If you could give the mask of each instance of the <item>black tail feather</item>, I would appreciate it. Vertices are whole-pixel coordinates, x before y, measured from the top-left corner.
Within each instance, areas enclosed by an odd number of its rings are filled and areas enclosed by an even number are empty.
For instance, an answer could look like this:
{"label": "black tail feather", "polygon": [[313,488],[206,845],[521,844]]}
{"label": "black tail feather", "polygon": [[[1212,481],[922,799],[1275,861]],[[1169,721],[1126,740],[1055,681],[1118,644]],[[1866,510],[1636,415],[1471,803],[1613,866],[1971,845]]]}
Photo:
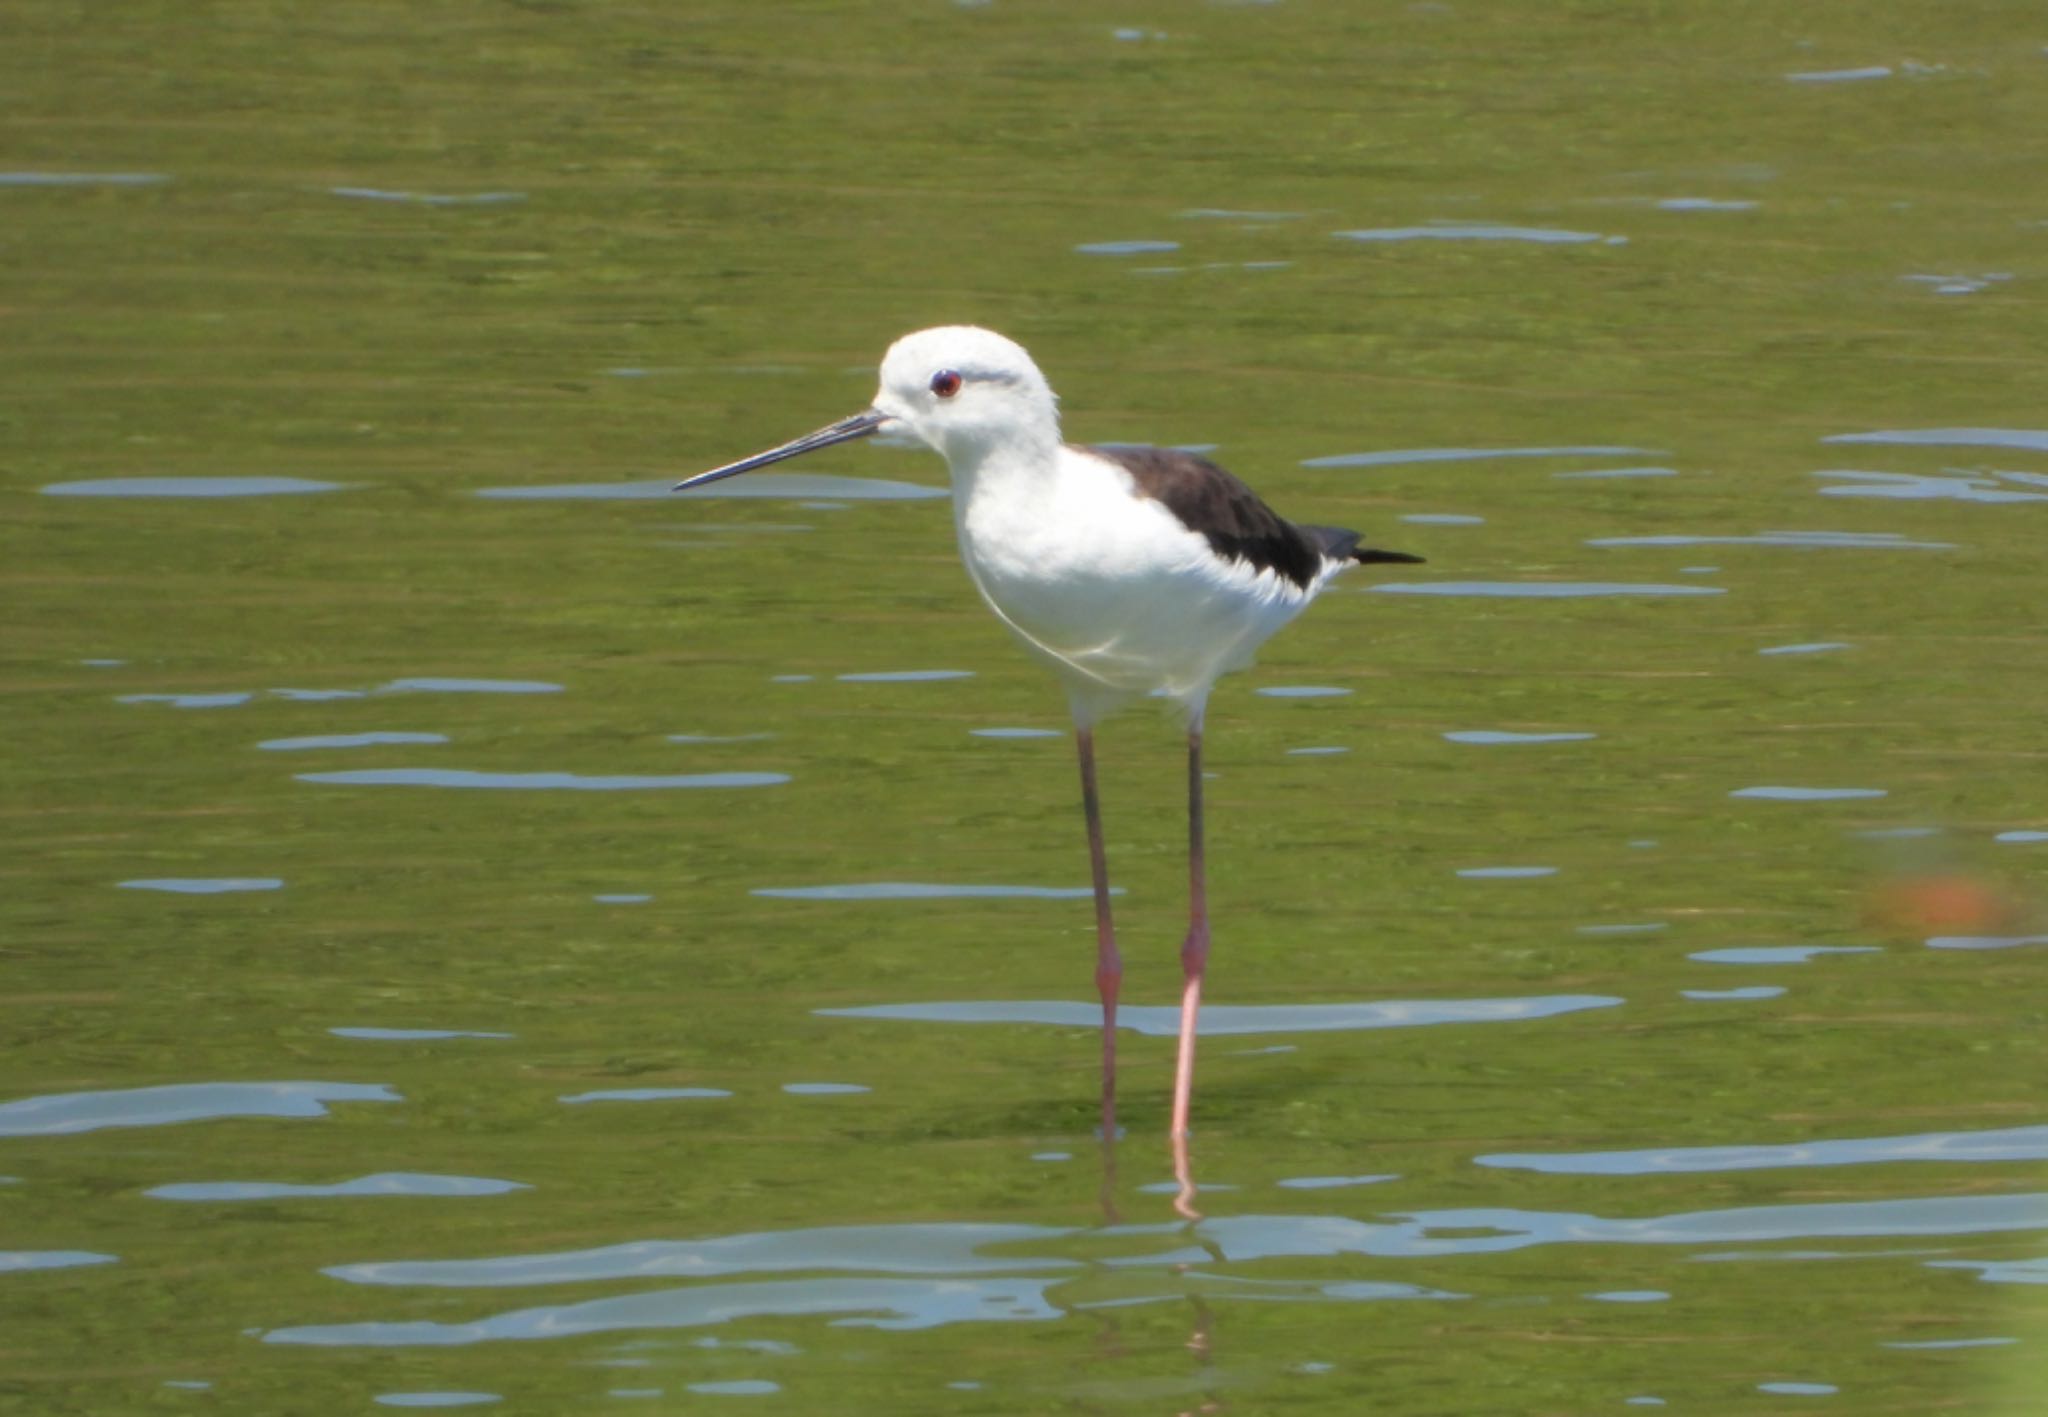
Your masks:
{"label": "black tail feather", "polygon": [[1361,533],[1346,529],[1320,526],[1304,525],[1300,529],[1313,540],[1324,557],[1330,560],[1348,560],[1362,564],[1386,563],[1409,564],[1423,564],[1425,558],[1403,552],[1360,546]]}

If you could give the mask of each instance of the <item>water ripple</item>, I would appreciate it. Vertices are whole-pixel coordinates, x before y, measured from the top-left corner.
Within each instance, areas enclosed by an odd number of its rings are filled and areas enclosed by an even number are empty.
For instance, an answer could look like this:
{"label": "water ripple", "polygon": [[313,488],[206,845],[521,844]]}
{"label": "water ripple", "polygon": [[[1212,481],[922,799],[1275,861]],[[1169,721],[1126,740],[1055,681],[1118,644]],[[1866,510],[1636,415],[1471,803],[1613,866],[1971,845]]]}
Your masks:
{"label": "water ripple", "polygon": [[72,1250],[25,1251],[0,1251],[0,1273],[82,1267],[118,1262],[118,1256],[96,1252]]}
{"label": "water ripple", "polygon": [[43,1136],[82,1133],[107,1128],[153,1126],[233,1117],[324,1118],[331,1102],[397,1102],[403,1100],[387,1085],[297,1081],[175,1084],[132,1089],[54,1094],[0,1103],[0,1136]]}
{"label": "water ripple", "polygon": [[307,494],[340,490],[343,484],[280,476],[179,476],[171,477],[133,477],[61,482],[42,486],[42,494],[58,496],[166,498],[219,498]]}
{"label": "water ripple", "polygon": [[499,1179],[415,1173],[376,1173],[337,1183],[313,1184],[235,1181],[175,1183],[153,1187],[143,1194],[158,1199],[193,1202],[383,1196],[430,1197],[471,1197],[493,1195],[531,1189],[528,1184]]}
{"label": "water ripple", "polygon": [[1975,427],[1940,427],[1936,428],[1901,430],[1884,430],[1827,436],[1820,441],[1830,444],[1872,444],[1938,446],[1986,446],[2048,452],[2048,430]]}
{"label": "water ripple", "polygon": [[[1552,995],[1517,998],[1357,1002],[1353,1003],[1265,1005],[1205,1005],[1199,1017],[1199,1033],[1209,1036],[1343,1031],[1465,1023],[1511,1022],[1621,1005],[1621,998],[1595,995]],[[950,1023],[1020,1023],[1082,1028],[1099,1026],[1101,1015],[1098,1003],[1029,999],[1024,1001],[943,1001],[817,1009],[820,1016]],[[1175,1037],[1179,1030],[1179,1007],[1123,1004],[1118,1010],[1117,1026],[1146,1036]]]}
{"label": "water ripple", "polygon": [[1360,242],[1395,242],[1421,240],[1467,240],[1524,242],[1540,244],[1583,244],[1590,243],[1625,244],[1627,237],[1590,232],[1459,221],[1431,225],[1338,231],[1331,234],[1338,239]]}
{"label": "water ripple", "polygon": [[1869,1164],[1908,1161],[1970,1163],[2048,1159],[2048,1124],[1971,1132],[1957,1131],[1773,1145],[1740,1145],[1568,1153],[1498,1153],[1474,1158],[1479,1165],[1569,1175],[1641,1175]]}
{"label": "water ripple", "polygon": [[1832,469],[1816,471],[1813,475],[1839,484],[1821,488],[1821,496],[1870,497],[1906,500],[1940,500],[1998,504],[2048,501],[2048,492],[2023,491],[2004,485],[2003,481],[2024,482],[2028,480],[2009,473],[1963,473],[1951,476],[1900,474],[1859,470]]}
{"label": "water ripple", "polygon": [[295,774],[296,780],[314,783],[365,786],[414,786],[463,789],[610,791],[763,787],[790,782],[788,774],[765,772],[735,772],[675,775],[586,775],[567,772],[496,772],[434,768],[388,768]]}
{"label": "water ripple", "polygon": [[1879,946],[1765,946],[1761,947],[1740,947],[1706,950],[1692,953],[1687,957],[1695,961],[1721,964],[1756,965],[1801,964],[1821,955],[1881,952]]}
{"label": "water ripple", "polygon": [[1763,785],[1734,790],[1728,795],[1732,798],[1789,801],[1829,801],[1883,798],[1888,795],[1888,790],[1869,788],[1834,788],[1770,785]]}
{"label": "water ripple", "polygon": [[445,735],[436,733],[391,731],[307,736],[267,740],[260,743],[258,748],[271,751],[290,751],[351,748],[384,745],[409,745],[446,743],[451,740]]}
{"label": "water ripple", "polygon": [[[1092,888],[996,884],[957,884],[894,882],[867,882],[799,887],[755,888],[749,893],[757,896],[780,899],[844,901],[978,898],[1092,899]],[[1112,888],[1112,894],[1122,894],[1122,888]]]}
{"label": "water ripple", "polygon": [[278,878],[144,878],[118,882],[119,888],[183,894],[215,894],[270,891],[282,888],[285,882]]}

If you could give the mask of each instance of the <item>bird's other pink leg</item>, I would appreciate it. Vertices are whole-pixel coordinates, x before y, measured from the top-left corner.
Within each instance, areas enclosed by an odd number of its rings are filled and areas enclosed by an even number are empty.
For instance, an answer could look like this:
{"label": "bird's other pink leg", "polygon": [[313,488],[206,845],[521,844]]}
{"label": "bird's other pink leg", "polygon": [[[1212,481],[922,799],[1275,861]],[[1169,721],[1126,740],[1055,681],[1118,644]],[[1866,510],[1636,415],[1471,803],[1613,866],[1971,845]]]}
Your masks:
{"label": "bird's other pink leg", "polygon": [[1113,1144],[1116,1135],[1115,1104],[1116,1020],[1122,965],[1114,934],[1106,859],[1096,778],[1092,729],[1077,724],[1076,735],[1094,895],[1098,952],[1095,979],[1102,1006],[1101,1130],[1106,1143]]}
{"label": "bird's other pink leg", "polygon": [[1211,943],[1206,905],[1203,814],[1203,779],[1201,761],[1203,714],[1199,705],[1191,716],[1188,740],[1190,926],[1181,954],[1184,979],[1172,1113],[1171,1134],[1177,1138],[1187,1135],[1197,1026],[1203,976]]}

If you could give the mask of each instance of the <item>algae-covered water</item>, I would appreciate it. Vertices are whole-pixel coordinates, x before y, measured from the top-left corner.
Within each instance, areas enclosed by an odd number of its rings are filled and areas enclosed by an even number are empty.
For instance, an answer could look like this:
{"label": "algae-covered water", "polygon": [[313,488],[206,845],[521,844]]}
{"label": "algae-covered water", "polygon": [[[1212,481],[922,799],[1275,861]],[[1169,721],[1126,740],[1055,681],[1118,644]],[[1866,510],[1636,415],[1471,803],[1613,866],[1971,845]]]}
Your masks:
{"label": "algae-covered water", "polygon": [[[5,607],[0,1080],[0,1408],[31,1413],[331,1413],[470,1404],[511,1412],[2025,1413],[2041,1410],[2048,1085],[2042,1050],[2048,895],[2048,404],[2048,21],[2023,5],[1076,4],[17,4],[0,47],[0,584]],[[1206,445],[1283,509],[1429,558],[1354,572],[1213,700],[1208,737],[1214,952],[1192,1148],[1199,1221],[1176,1214],[1164,1128],[1183,892],[1180,743],[1170,719],[1134,711],[1100,735],[1127,972],[1121,1145],[1096,1140],[1091,920],[1071,747],[1057,690],[983,611],[957,564],[937,460],[859,447],[678,499],[665,483],[865,407],[880,351],[905,329],[961,320],[1002,328],[1047,369],[1076,440]]]}

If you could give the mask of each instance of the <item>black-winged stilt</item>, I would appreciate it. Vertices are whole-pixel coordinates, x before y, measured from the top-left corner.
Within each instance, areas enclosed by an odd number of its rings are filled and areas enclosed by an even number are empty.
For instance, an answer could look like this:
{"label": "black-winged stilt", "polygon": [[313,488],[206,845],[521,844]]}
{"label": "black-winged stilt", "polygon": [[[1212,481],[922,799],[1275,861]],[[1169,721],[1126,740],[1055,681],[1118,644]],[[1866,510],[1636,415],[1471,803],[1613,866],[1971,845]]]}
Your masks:
{"label": "black-winged stilt", "polygon": [[1186,718],[1188,744],[1190,924],[1181,952],[1184,977],[1171,1127],[1176,1142],[1187,1132],[1197,1017],[1210,936],[1205,894],[1201,746],[1206,697],[1222,673],[1249,665],[1259,645],[1299,613],[1336,574],[1354,563],[1420,561],[1416,556],[1364,547],[1356,531],[1293,524],[1276,514],[1233,474],[1191,453],[1148,447],[1081,447],[1062,443],[1055,394],[1022,346],[985,328],[954,326],[917,331],[894,342],[881,364],[879,390],[870,408],[791,442],[676,483],[676,491],[694,488],[816,450],[879,433],[905,436],[945,456],[951,473],[955,527],[966,569],[994,614],[1065,683],[1075,724],[1098,935],[1097,983],[1103,1010],[1102,1134],[1114,1138],[1116,1008],[1122,972],[1113,926],[1094,759],[1094,727],[1104,715],[1138,695],[1175,700]]}

